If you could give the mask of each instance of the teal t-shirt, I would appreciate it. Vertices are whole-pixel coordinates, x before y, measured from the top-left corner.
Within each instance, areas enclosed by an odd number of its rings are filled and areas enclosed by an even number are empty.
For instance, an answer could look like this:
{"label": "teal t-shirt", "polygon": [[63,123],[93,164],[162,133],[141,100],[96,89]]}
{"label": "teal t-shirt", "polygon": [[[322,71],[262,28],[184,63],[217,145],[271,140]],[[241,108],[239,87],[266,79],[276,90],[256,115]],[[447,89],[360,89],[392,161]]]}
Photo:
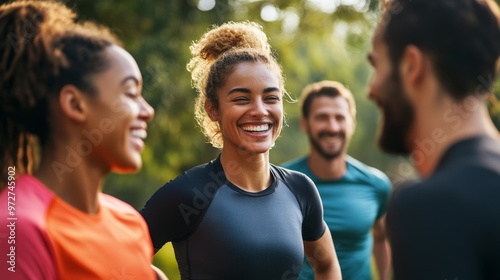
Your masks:
{"label": "teal t-shirt", "polygon": [[[312,179],[316,185],[323,202],[324,212],[324,218],[331,231],[344,280],[359,280],[372,279],[371,272],[371,258],[373,243],[371,230],[376,220],[385,214],[387,205],[391,191],[391,183],[387,176],[379,170],[368,166],[349,156],[346,159],[347,171],[340,180],[324,181],[314,176],[307,165],[307,156],[283,164],[282,166],[294,170],[304,173]],[[306,258],[299,277],[299,280],[314,279],[314,273]]]}

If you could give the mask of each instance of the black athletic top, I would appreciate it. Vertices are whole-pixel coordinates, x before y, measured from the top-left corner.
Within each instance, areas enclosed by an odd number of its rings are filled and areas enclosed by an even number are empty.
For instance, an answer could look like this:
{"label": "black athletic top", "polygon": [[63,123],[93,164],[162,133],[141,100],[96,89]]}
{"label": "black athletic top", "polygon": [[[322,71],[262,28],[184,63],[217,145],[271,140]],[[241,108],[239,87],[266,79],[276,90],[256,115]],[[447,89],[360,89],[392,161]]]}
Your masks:
{"label": "black athletic top", "polygon": [[387,223],[392,250],[394,275],[395,280],[410,280],[414,279],[425,280],[453,280],[500,279],[500,140],[484,137],[475,137],[458,142],[446,151],[433,175],[424,181],[407,185],[394,194],[387,213]]}
{"label": "black athletic top", "polygon": [[164,185],[151,197],[141,212],[148,224],[154,247],[159,249],[167,242],[172,241],[182,279],[250,279],[254,280],[277,279],[296,279],[303,261],[303,241],[316,241],[322,236],[326,228],[323,219],[323,211],[320,198],[313,182],[303,174],[272,165],[270,169],[273,181],[269,187],[258,193],[247,192],[237,187],[226,179],[219,157],[207,164],[193,168]]}

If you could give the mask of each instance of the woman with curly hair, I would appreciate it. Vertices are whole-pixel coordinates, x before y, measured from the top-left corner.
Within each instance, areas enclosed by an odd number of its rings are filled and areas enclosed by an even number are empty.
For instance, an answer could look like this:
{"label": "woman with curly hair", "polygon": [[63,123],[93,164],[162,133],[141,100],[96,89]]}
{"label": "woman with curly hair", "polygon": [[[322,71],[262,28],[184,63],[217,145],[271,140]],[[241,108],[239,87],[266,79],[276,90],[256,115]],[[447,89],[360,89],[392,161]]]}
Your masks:
{"label": "woman with curly hair", "polygon": [[199,95],[196,104],[196,118],[205,135],[213,146],[221,149],[221,154],[211,162],[191,169],[164,185],[154,194],[141,211],[148,224],[155,249],[159,250],[167,241],[173,244],[182,279],[294,279],[300,270],[305,252],[316,270],[317,279],[341,279],[340,272],[330,233],[323,220],[323,211],[319,196],[313,182],[302,174],[270,164],[269,153],[281,131],[284,116],[283,99],[286,94],[281,68],[272,55],[266,36],[257,24],[246,22],[242,23],[228,23],[209,31],[191,47],[193,57],[188,66]]}
{"label": "woman with curly hair", "polygon": [[[126,276],[135,279],[155,279],[155,273],[151,265],[153,251],[145,223],[137,211],[127,204],[102,192],[102,182],[109,172],[135,172],[142,166],[141,155],[146,135],[146,123],[152,118],[154,111],[141,95],[142,80],[140,71],[133,57],[121,47],[107,30],[89,23],[75,24],[75,14],[65,6],[56,2],[20,1],[0,6],[0,37],[4,39],[0,43],[0,163],[1,167],[0,220],[7,221],[7,236],[1,236],[0,247],[2,257],[0,272],[0,279],[121,279]],[[35,138],[40,145],[35,146]]]}

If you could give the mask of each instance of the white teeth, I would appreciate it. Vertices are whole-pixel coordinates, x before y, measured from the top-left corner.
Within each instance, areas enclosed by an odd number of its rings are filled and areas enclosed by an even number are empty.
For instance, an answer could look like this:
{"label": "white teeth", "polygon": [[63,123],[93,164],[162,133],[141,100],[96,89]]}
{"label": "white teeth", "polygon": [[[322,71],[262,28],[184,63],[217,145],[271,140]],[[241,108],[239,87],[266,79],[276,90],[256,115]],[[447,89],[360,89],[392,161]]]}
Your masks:
{"label": "white teeth", "polygon": [[147,136],[147,134],[146,130],[140,129],[135,129],[131,131],[131,134],[136,137],[143,139],[145,139]]}
{"label": "white teeth", "polygon": [[246,131],[253,132],[263,132],[268,130],[269,128],[269,124],[265,124],[261,125],[251,125],[243,126],[242,129]]}

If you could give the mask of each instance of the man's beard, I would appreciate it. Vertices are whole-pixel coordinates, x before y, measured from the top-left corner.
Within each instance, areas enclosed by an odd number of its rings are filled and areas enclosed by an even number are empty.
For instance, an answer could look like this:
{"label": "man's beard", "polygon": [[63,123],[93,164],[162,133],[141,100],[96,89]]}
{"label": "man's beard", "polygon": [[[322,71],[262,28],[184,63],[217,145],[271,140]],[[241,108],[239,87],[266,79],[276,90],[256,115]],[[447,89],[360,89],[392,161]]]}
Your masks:
{"label": "man's beard", "polygon": [[[333,160],[337,158],[343,153],[346,143],[346,138],[345,133],[341,132],[334,133],[323,131],[318,134],[317,138],[313,138],[311,135],[310,130],[308,133],[309,136],[309,140],[312,145],[312,148],[316,150],[319,154],[321,156],[326,160],[329,161]],[[319,140],[323,137],[332,137],[334,136],[341,137],[342,139],[342,143],[339,148],[334,151],[326,151],[321,145]]]}
{"label": "man's beard", "polygon": [[382,87],[380,93],[385,98],[377,101],[382,110],[383,118],[382,128],[379,136],[378,143],[381,149],[389,153],[406,155],[410,153],[411,147],[408,142],[408,135],[414,120],[414,109],[407,97],[404,91],[399,77],[396,71],[393,70],[391,74]]}

